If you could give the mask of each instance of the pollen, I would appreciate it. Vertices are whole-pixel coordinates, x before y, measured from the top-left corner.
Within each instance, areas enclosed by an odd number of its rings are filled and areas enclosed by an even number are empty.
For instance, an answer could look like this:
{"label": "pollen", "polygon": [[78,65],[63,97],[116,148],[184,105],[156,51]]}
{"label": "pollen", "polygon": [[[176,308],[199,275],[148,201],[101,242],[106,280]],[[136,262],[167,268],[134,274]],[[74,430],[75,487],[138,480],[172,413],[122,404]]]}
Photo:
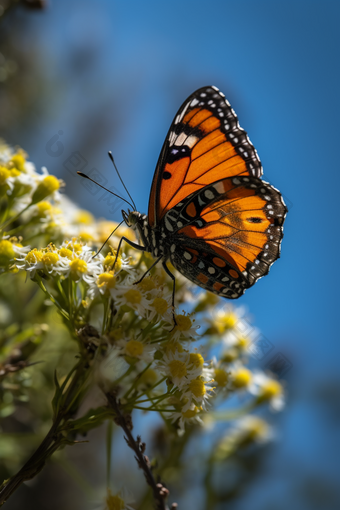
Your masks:
{"label": "pollen", "polygon": [[15,168],[19,170],[20,172],[24,172],[25,170],[25,159],[23,155],[19,153],[17,153],[11,158],[11,162]]}
{"label": "pollen", "polygon": [[170,352],[174,354],[176,351],[180,353],[184,351],[183,346],[178,342],[168,342],[165,346],[165,353],[167,354],[171,353]]}
{"label": "pollen", "polygon": [[34,249],[33,249],[26,255],[25,259],[28,263],[33,264],[37,263],[35,262],[39,262],[42,260],[43,254],[40,250]]}
{"label": "pollen", "polygon": [[80,240],[85,243],[89,242],[94,240],[93,236],[87,232],[80,232],[79,235]]}
{"label": "pollen", "polygon": [[70,249],[63,247],[59,249],[59,254],[61,257],[65,257],[69,259],[72,259],[73,253]]}
{"label": "pollen", "polygon": [[145,384],[149,386],[150,386],[154,385],[157,381],[158,379],[158,375],[156,371],[151,368],[148,368],[147,370],[143,372],[141,376],[138,380],[138,384]]}
{"label": "pollen", "polygon": [[115,287],[116,283],[116,278],[113,273],[114,272],[108,272],[100,274],[97,280],[97,286],[100,288],[106,285],[108,287],[107,288],[111,289]]}
{"label": "pollen", "polygon": [[158,298],[155,298],[152,304],[155,310],[158,314],[162,315],[166,312],[168,308],[168,304],[166,300],[163,298]]}
{"label": "pollen", "polygon": [[56,263],[59,259],[59,255],[56,253],[51,252],[47,252],[42,255],[41,261],[46,265],[52,265]]}
{"label": "pollen", "polygon": [[189,419],[194,417],[197,413],[198,411],[198,407],[197,409],[196,405],[194,409],[189,409],[183,413],[182,412],[183,417]]}
{"label": "pollen", "polygon": [[56,191],[60,188],[60,184],[59,181],[56,177],[52,175],[48,175],[39,183],[32,197],[32,204],[34,204],[41,201],[51,194]]}
{"label": "pollen", "polygon": [[251,371],[245,368],[239,368],[236,373],[235,371],[233,382],[233,386],[236,388],[242,388],[247,387],[250,383],[252,379],[252,375]]}
{"label": "pollen", "polygon": [[226,314],[222,319],[221,321],[223,326],[223,328],[225,331],[231,329],[232,329],[236,326],[238,318],[237,318],[236,314],[235,314],[231,312],[231,313]]}
{"label": "pollen", "polygon": [[106,508],[109,510],[124,510],[126,507],[124,500],[118,495],[114,495],[110,490],[108,490],[108,494],[106,500]]}
{"label": "pollen", "polygon": [[220,368],[216,368],[214,374],[214,379],[219,387],[225,387],[228,383],[229,378],[229,374],[223,369]]}
{"label": "pollen", "polygon": [[199,398],[203,397],[206,393],[206,390],[204,382],[200,379],[195,379],[190,382],[189,387],[191,391],[195,397]]}
{"label": "pollen", "polygon": [[92,214],[89,212],[85,210],[80,210],[76,216],[75,220],[78,224],[79,223],[87,225],[91,225],[94,221],[94,218]]}
{"label": "pollen", "polygon": [[250,342],[248,338],[244,336],[240,336],[237,340],[237,346],[241,349],[247,349],[248,345],[249,347]]}
{"label": "pollen", "polygon": [[262,400],[270,400],[275,397],[282,394],[282,388],[281,384],[277,381],[273,379],[270,379],[262,386],[260,395]]}
{"label": "pollen", "polygon": [[0,185],[1,185],[5,184],[7,180],[10,176],[11,174],[9,170],[6,167],[0,166]]}
{"label": "pollen", "polygon": [[126,345],[125,350],[126,354],[131,357],[138,357],[142,355],[143,353],[144,347],[142,342],[135,340],[129,340]]}
{"label": "pollen", "polygon": [[87,269],[87,264],[84,260],[78,259],[74,259],[69,263],[71,271],[71,274],[72,272],[74,276],[76,276],[80,273],[86,273]]}
{"label": "pollen", "polygon": [[41,201],[40,203],[36,205],[37,209],[37,215],[40,217],[45,217],[47,212],[52,210],[52,204],[49,202],[45,201]]}
{"label": "pollen", "polygon": [[184,378],[187,374],[187,369],[186,365],[183,361],[177,360],[171,360],[168,365],[172,377],[177,378]]}
{"label": "pollen", "polygon": [[10,176],[13,177],[17,177],[22,173],[16,168],[11,168],[10,171]]}
{"label": "pollen", "polygon": [[[108,268],[109,267],[113,267],[116,257],[116,254],[108,254],[105,258],[103,262],[104,267]],[[115,264],[114,269],[116,272],[120,271],[120,270],[122,266],[122,260],[120,256],[118,256],[118,257]]]}
{"label": "pollen", "polygon": [[176,326],[177,330],[182,331],[189,331],[192,326],[192,322],[189,316],[185,315],[176,315],[176,321],[177,325]]}
{"label": "pollen", "polygon": [[194,366],[196,368],[202,368],[204,364],[204,360],[203,356],[199,353],[190,353],[190,364]]}
{"label": "pollen", "polygon": [[10,241],[6,240],[1,240],[0,243],[0,266],[4,266],[8,264],[10,260],[14,258],[15,254],[12,243]]}
{"label": "pollen", "polygon": [[156,286],[154,282],[150,277],[146,277],[138,284],[139,288],[141,288],[143,292],[148,292],[156,288]]}
{"label": "pollen", "polygon": [[125,293],[125,297],[128,303],[134,304],[138,304],[141,302],[142,298],[142,294],[138,290],[134,289],[130,289]]}

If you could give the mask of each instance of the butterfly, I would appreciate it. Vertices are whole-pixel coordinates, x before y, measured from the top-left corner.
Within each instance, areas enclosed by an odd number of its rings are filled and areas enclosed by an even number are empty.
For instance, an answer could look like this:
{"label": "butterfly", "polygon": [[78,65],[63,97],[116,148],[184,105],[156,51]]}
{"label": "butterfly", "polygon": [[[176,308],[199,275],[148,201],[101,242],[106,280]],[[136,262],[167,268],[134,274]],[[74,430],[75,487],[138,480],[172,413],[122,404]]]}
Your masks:
{"label": "butterfly", "polygon": [[212,85],[196,90],[180,107],[171,125],[159,157],[152,183],[147,216],[135,211],[122,212],[126,224],[135,230],[141,244],[136,244],[124,237],[120,241],[117,252],[117,257],[123,240],[139,250],[150,252],[156,260],[149,270],[160,261],[173,282],[172,306],[174,311],[175,295],[175,278],[167,266],[168,261],[188,279],[206,290],[230,299],[237,299],[260,278],[268,273],[271,265],[280,255],[280,247],[287,208],[279,191],[262,179],[262,165],[255,149],[244,130],[240,127],[237,116],[222,92]]}

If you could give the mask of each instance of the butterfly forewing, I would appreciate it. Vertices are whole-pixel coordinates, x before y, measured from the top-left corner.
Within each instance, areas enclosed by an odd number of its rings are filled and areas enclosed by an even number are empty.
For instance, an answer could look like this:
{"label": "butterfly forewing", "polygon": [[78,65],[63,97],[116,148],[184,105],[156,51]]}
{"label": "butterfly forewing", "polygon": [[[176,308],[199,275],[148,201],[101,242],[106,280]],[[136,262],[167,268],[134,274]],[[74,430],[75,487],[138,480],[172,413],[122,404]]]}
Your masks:
{"label": "butterfly forewing", "polygon": [[239,175],[260,177],[262,173],[262,167],[256,151],[248,138],[246,133],[239,125],[237,116],[224,96],[216,87],[208,86],[198,90],[185,101],[179,110],[171,126],[161,152],[152,183],[149,205],[148,218],[151,227],[157,226],[167,212],[191,194],[218,180]]}

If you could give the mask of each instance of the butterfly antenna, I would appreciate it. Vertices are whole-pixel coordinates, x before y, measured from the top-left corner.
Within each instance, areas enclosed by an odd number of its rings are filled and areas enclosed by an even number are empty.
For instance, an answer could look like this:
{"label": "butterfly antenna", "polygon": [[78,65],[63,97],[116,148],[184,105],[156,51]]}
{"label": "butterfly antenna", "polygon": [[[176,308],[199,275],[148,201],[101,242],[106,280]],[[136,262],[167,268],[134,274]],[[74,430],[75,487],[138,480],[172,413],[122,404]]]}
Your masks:
{"label": "butterfly antenna", "polygon": [[100,253],[106,244],[114,233],[121,225],[126,220],[122,220],[114,230],[113,230],[105,241],[100,248],[92,258],[93,259]]}
{"label": "butterfly antenna", "polygon": [[89,180],[108,192],[113,195],[122,200],[135,210],[136,208],[134,202],[133,204],[127,201],[127,200],[115,193],[103,186],[91,178],[87,175],[81,172],[77,171],[77,174],[84,178],[88,179]]}
{"label": "butterfly antenna", "polygon": [[108,154],[114,166],[118,176],[124,188],[132,202],[134,207],[134,210],[136,210],[136,206],[133,199],[132,198],[124,183],[115,163],[111,150],[110,152],[109,150]]}

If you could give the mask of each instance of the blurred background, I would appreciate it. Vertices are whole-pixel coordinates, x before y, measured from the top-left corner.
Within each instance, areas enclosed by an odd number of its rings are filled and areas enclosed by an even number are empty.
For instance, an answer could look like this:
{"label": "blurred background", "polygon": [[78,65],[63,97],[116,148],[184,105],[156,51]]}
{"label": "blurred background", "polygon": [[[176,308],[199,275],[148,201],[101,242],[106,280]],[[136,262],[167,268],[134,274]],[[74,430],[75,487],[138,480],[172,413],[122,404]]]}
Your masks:
{"label": "blurred background", "polygon": [[[97,216],[120,221],[122,204],[81,180],[75,170],[83,170],[111,189],[122,189],[106,152],[112,149],[117,165],[140,212],[146,212],[152,176],[166,133],[177,110],[188,95],[203,85],[216,85],[228,98],[259,154],[264,168],[264,178],[282,192],[289,207],[281,258],[272,268],[269,276],[259,282],[238,301],[246,306],[270,347],[270,353],[256,362],[263,369],[275,358],[282,361],[277,373],[286,380],[287,408],[271,420],[276,428],[276,441],[251,459],[238,482],[239,490],[231,491],[227,502],[216,508],[264,510],[340,509],[339,464],[340,390],[338,315],[339,302],[338,261],[339,233],[337,222],[340,192],[339,171],[339,98],[340,2],[332,1],[215,0],[209,3],[203,0],[162,2],[156,1],[68,0],[50,1],[41,9],[28,8],[41,3],[0,1],[0,136],[9,143],[24,148],[38,168],[45,165],[50,172],[65,180],[67,196]],[[70,449],[70,464],[62,469],[52,463],[37,479],[22,487],[7,504],[9,509],[20,508],[25,498],[30,497],[32,508],[92,508],[71,465],[81,465],[89,485],[105,484],[105,445],[98,431],[90,436],[91,444]],[[132,452],[116,445],[121,461],[121,485],[129,465],[126,459]],[[148,415],[135,428],[144,435],[156,425]],[[219,473],[220,482],[227,485],[236,475],[231,467],[230,473]],[[180,508],[205,508],[183,497]],[[198,480],[193,470],[192,489],[197,490]]]}

